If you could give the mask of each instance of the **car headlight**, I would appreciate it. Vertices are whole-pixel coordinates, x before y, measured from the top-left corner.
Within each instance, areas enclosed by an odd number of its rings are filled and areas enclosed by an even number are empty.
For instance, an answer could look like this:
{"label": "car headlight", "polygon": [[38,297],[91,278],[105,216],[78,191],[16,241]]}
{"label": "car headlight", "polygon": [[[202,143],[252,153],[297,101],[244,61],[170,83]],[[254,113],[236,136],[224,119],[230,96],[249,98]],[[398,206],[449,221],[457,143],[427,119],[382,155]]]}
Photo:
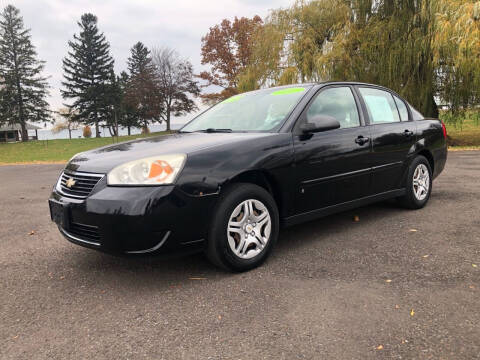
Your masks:
{"label": "car headlight", "polygon": [[170,184],[174,183],[178,175],[182,169],[186,159],[186,154],[173,154],[171,155],[162,155],[146,158],[125,163],[116,167],[108,173],[107,178],[108,185],[155,185]]}

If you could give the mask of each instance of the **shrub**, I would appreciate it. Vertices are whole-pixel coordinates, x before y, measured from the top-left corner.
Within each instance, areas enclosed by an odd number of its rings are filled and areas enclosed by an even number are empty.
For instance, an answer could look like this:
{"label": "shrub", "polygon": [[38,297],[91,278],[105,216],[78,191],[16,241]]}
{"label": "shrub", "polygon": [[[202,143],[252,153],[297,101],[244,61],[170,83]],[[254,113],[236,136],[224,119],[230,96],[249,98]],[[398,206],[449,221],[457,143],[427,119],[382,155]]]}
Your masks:
{"label": "shrub", "polygon": [[86,138],[90,138],[92,136],[92,132],[90,126],[89,127],[88,125],[83,128],[83,136]]}

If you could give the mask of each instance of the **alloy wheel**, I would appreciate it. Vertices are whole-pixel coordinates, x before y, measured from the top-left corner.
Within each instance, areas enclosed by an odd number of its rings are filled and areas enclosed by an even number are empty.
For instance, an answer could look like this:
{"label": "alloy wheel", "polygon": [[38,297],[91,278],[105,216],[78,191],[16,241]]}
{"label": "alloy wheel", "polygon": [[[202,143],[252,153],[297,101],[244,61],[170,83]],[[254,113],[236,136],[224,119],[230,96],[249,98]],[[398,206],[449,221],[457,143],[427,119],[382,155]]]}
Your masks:
{"label": "alloy wheel", "polygon": [[429,191],[430,183],[430,177],[428,169],[425,164],[419,164],[415,169],[413,176],[413,190],[416,200],[423,201],[427,196]]}

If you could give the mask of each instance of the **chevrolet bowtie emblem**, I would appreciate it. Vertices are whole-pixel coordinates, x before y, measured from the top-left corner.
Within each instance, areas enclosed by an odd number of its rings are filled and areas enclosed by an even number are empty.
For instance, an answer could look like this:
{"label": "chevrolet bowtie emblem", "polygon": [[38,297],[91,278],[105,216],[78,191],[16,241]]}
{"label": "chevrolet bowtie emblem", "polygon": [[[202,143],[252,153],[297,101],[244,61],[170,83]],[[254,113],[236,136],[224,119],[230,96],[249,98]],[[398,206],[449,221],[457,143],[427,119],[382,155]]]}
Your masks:
{"label": "chevrolet bowtie emblem", "polygon": [[68,180],[67,178],[66,185],[69,189],[70,188],[74,186],[76,182],[73,178],[69,178]]}

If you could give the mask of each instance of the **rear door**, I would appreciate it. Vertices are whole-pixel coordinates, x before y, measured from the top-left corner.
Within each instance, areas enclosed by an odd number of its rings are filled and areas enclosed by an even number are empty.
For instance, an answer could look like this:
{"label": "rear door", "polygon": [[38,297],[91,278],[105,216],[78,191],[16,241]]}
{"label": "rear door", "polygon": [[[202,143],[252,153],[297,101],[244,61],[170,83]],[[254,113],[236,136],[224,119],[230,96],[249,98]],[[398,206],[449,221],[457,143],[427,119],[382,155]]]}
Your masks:
{"label": "rear door", "polygon": [[[293,132],[295,156],[296,198],[296,213],[303,213],[360,198],[366,195],[370,186],[370,145],[368,128],[364,126],[363,117],[360,111],[360,105],[351,87],[344,85],[340,86],[330,86],[320,89],[303,112],[296,124]],[[331,116],[340,122],[341,128],[307,135],[303,135],[298,128],[306,121],[308,116],[325,115]]]}
{"label": "rear door", "polygon": [[403,187],[403,177],[406,171],[408,164],[408,155],[414,152],[414,148],[416,133],[416,126],[414,121],[411,121],[406,105],[403,100],[388,91],[373,87],[356,86],[366,110],[372,141],[372,181],[371,194],[376,194]]}

